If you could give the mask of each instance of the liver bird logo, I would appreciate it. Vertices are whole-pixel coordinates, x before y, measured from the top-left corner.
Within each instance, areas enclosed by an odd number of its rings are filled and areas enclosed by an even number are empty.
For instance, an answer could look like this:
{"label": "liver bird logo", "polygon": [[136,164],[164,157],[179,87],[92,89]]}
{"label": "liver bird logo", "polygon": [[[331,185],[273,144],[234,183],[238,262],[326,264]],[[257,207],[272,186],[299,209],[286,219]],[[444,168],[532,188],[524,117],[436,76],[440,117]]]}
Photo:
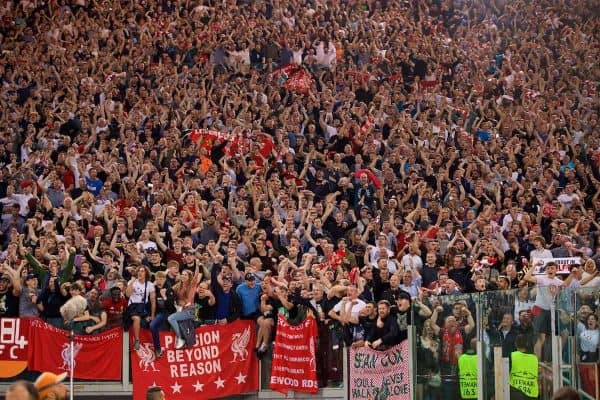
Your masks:
{"label": "liver bird logo", "polygon": [[[70,371],[71,369],[71,348],[70,343],[65,343],[62,348],[61,355],[63,363],[60,368],[61,370]],[[77,355],[84,345],[81,343],[74,343],[73,348],[73,369],[75,368]]]}
{"label": "liver bird logo", "polygon": [[139,363],[139,367],[143,369],[144,373],[148,371],[148,367],[151,367],[153,372],[159,372],[155,365],[155,355],[154,350],[152,344],[148,343],[144,343],[136,352],[140,359]]}
{"label": "liver bird logo", "polygon": [[233,341],[230,348],[233,353],[233,359],[231,363],[238,361],[242,361],[246,360],[248,356],[248,352],[247,348],[251,335],[251,327],[247,327],[242,333],[237,333],[232,336]]}

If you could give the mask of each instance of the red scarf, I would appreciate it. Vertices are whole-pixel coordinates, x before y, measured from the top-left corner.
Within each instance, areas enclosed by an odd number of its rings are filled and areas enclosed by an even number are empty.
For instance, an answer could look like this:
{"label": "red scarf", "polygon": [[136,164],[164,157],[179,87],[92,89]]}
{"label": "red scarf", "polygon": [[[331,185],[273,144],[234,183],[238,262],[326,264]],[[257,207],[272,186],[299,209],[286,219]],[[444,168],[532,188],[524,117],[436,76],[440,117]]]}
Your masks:
{"label": "red scarf", "polygon": [[463,344],[463,339],[459,329],[455,330],[454,334],[452,334],[446,329],[443,330],[442,345],[442,349],[441,360],[448,363],[453,364],[457,364],[458,357],[462,354]]}

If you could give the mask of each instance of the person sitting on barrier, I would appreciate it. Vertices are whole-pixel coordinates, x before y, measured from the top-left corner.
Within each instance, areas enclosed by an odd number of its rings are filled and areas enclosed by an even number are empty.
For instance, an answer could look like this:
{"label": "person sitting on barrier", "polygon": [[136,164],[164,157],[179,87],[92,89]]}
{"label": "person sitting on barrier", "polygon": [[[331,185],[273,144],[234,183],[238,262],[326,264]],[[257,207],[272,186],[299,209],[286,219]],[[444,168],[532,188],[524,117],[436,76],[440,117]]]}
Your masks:
{"label": "person sitting on barrier", "polygon": [[533,354],[527,352],[527,338],[522,335],[518,335],[515,342],[517,350],[511,353],[509,360],[510,368],[510,376],[509,380],[510,388],[510,396],[511,400],[529,400],[538,399],[539,393],[538,381],[539,379],[539,365],[538,358]]}
{"label": "person sitting on barrier", "polygon": [[155,318],[150,323],[149,327],[152,334],[154,350],[156,357],[161,357],[163,353],[160,343],[160,330],[164,328],[165,323],[170,315],[176,311],[175,306],[175,294],[172,287],[166,285],[166,273],[163,271],[157,271],[155,275],[156,307]]}
{"label": "person sitting on barrier", "polygon": [[377,350],[383,350],[392,347],[400,342],[399,326],[398,325],[396,316],[392,314],[390,302],[386,300],[380,300],[377,305],[378,313],[378,317],[376,322],[371,331],[368,335],[363,346]]}
{"label": "person sitting on barrier", "polygon": [[150,272],[146,267],[138,266],[135,270],[137,275],[131,278],[127,286],[126,295],[128,298],[127,317],[126,324],[132,323],[134,336],[134,348],[137,352],[140,346],[140,331],[143,320],[149,323],[154,319],[156,308],[156,300],[155,285],[150,281]]}
{"label": "person sitting on barrier", "polygon": [[195,314],[194,301],[195,294],[202,275],[200,272],[200,267],[197,263],[195,272],[186,269],[181,272],[181,279],[173,288],[176,299],[176,312],[168,316],[168,321],[176,335],[176,342],[175,349],[181,349],[187,344],[180,331],[179,322],[193,319]]}

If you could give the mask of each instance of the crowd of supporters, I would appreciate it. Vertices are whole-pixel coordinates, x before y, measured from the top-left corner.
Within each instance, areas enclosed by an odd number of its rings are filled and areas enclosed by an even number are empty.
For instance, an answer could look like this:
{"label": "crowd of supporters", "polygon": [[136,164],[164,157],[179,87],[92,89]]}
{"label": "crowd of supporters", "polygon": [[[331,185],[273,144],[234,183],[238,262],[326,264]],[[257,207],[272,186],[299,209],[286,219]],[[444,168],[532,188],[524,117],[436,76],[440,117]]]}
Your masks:
{"label": "crowd of supporters", "polygon": [[[178,336],[177,347],[185,346],[179,323],[222,324],[241,318],[257,320],[257,354],[268,352],[280,306],[294,312],[300,303],[313,310],[319,321],[322,352],[320,384],[337,384],[342,380],[341,353],[344,344],[382,349],[402,340],[413,317],[421,319],[420,348],[432,361],[426,378],[455,375],[456,359],[475,332],[474,308],[471,296],[449,303],[443,296],[519,289],[512,302],[489,317],[489,334],[502,343],[531,328],[531,351],[543,359],[553,287],[600,287],[600,139],[598,121],[599,46],[597,34],[600,24],[593,1],[480,1],[296,0],[260,1],[165,0],[161,1],[25,0],[0,4],[0,168],[1,240],[0,317],[41,317],[53,325],[89,334],[120,325],[131,327],[137,348],[140,326],[152,329],[156,356],[162,355],[157,332],[171,328]],[[600,305],[589,296],[576,311],[581,358],[598,363]],[[543,275],[535,275],[532,258],[581,257],[581,264],[561,275],[548,266]],[[301,85],[291,84],[290,65],[302,75]],[[225,140],[207,143],[206,131],[219,132]]]}

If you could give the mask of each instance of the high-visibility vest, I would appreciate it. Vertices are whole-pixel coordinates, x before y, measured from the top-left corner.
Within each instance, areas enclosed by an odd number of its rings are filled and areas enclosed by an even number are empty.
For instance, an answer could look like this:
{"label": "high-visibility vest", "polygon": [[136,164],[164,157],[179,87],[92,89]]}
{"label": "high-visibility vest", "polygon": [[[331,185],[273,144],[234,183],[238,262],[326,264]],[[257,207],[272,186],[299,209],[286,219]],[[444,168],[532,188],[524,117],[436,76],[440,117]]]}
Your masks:
{"label": "high-visibility vest", "polygon": [[539,366],[537,357],[532,354],[525,353],[518,351],[513,351],[511,355],[510,386],[520,391],[528,397],[537,398],[539,394],[538,379]]}
{"label": "high-visibility vest", "polygon": [[476,399],[478,396],[477,369],[477,355],[473,354],[462,354],[458,360],[458,367],[460,390],[461,399]]}

